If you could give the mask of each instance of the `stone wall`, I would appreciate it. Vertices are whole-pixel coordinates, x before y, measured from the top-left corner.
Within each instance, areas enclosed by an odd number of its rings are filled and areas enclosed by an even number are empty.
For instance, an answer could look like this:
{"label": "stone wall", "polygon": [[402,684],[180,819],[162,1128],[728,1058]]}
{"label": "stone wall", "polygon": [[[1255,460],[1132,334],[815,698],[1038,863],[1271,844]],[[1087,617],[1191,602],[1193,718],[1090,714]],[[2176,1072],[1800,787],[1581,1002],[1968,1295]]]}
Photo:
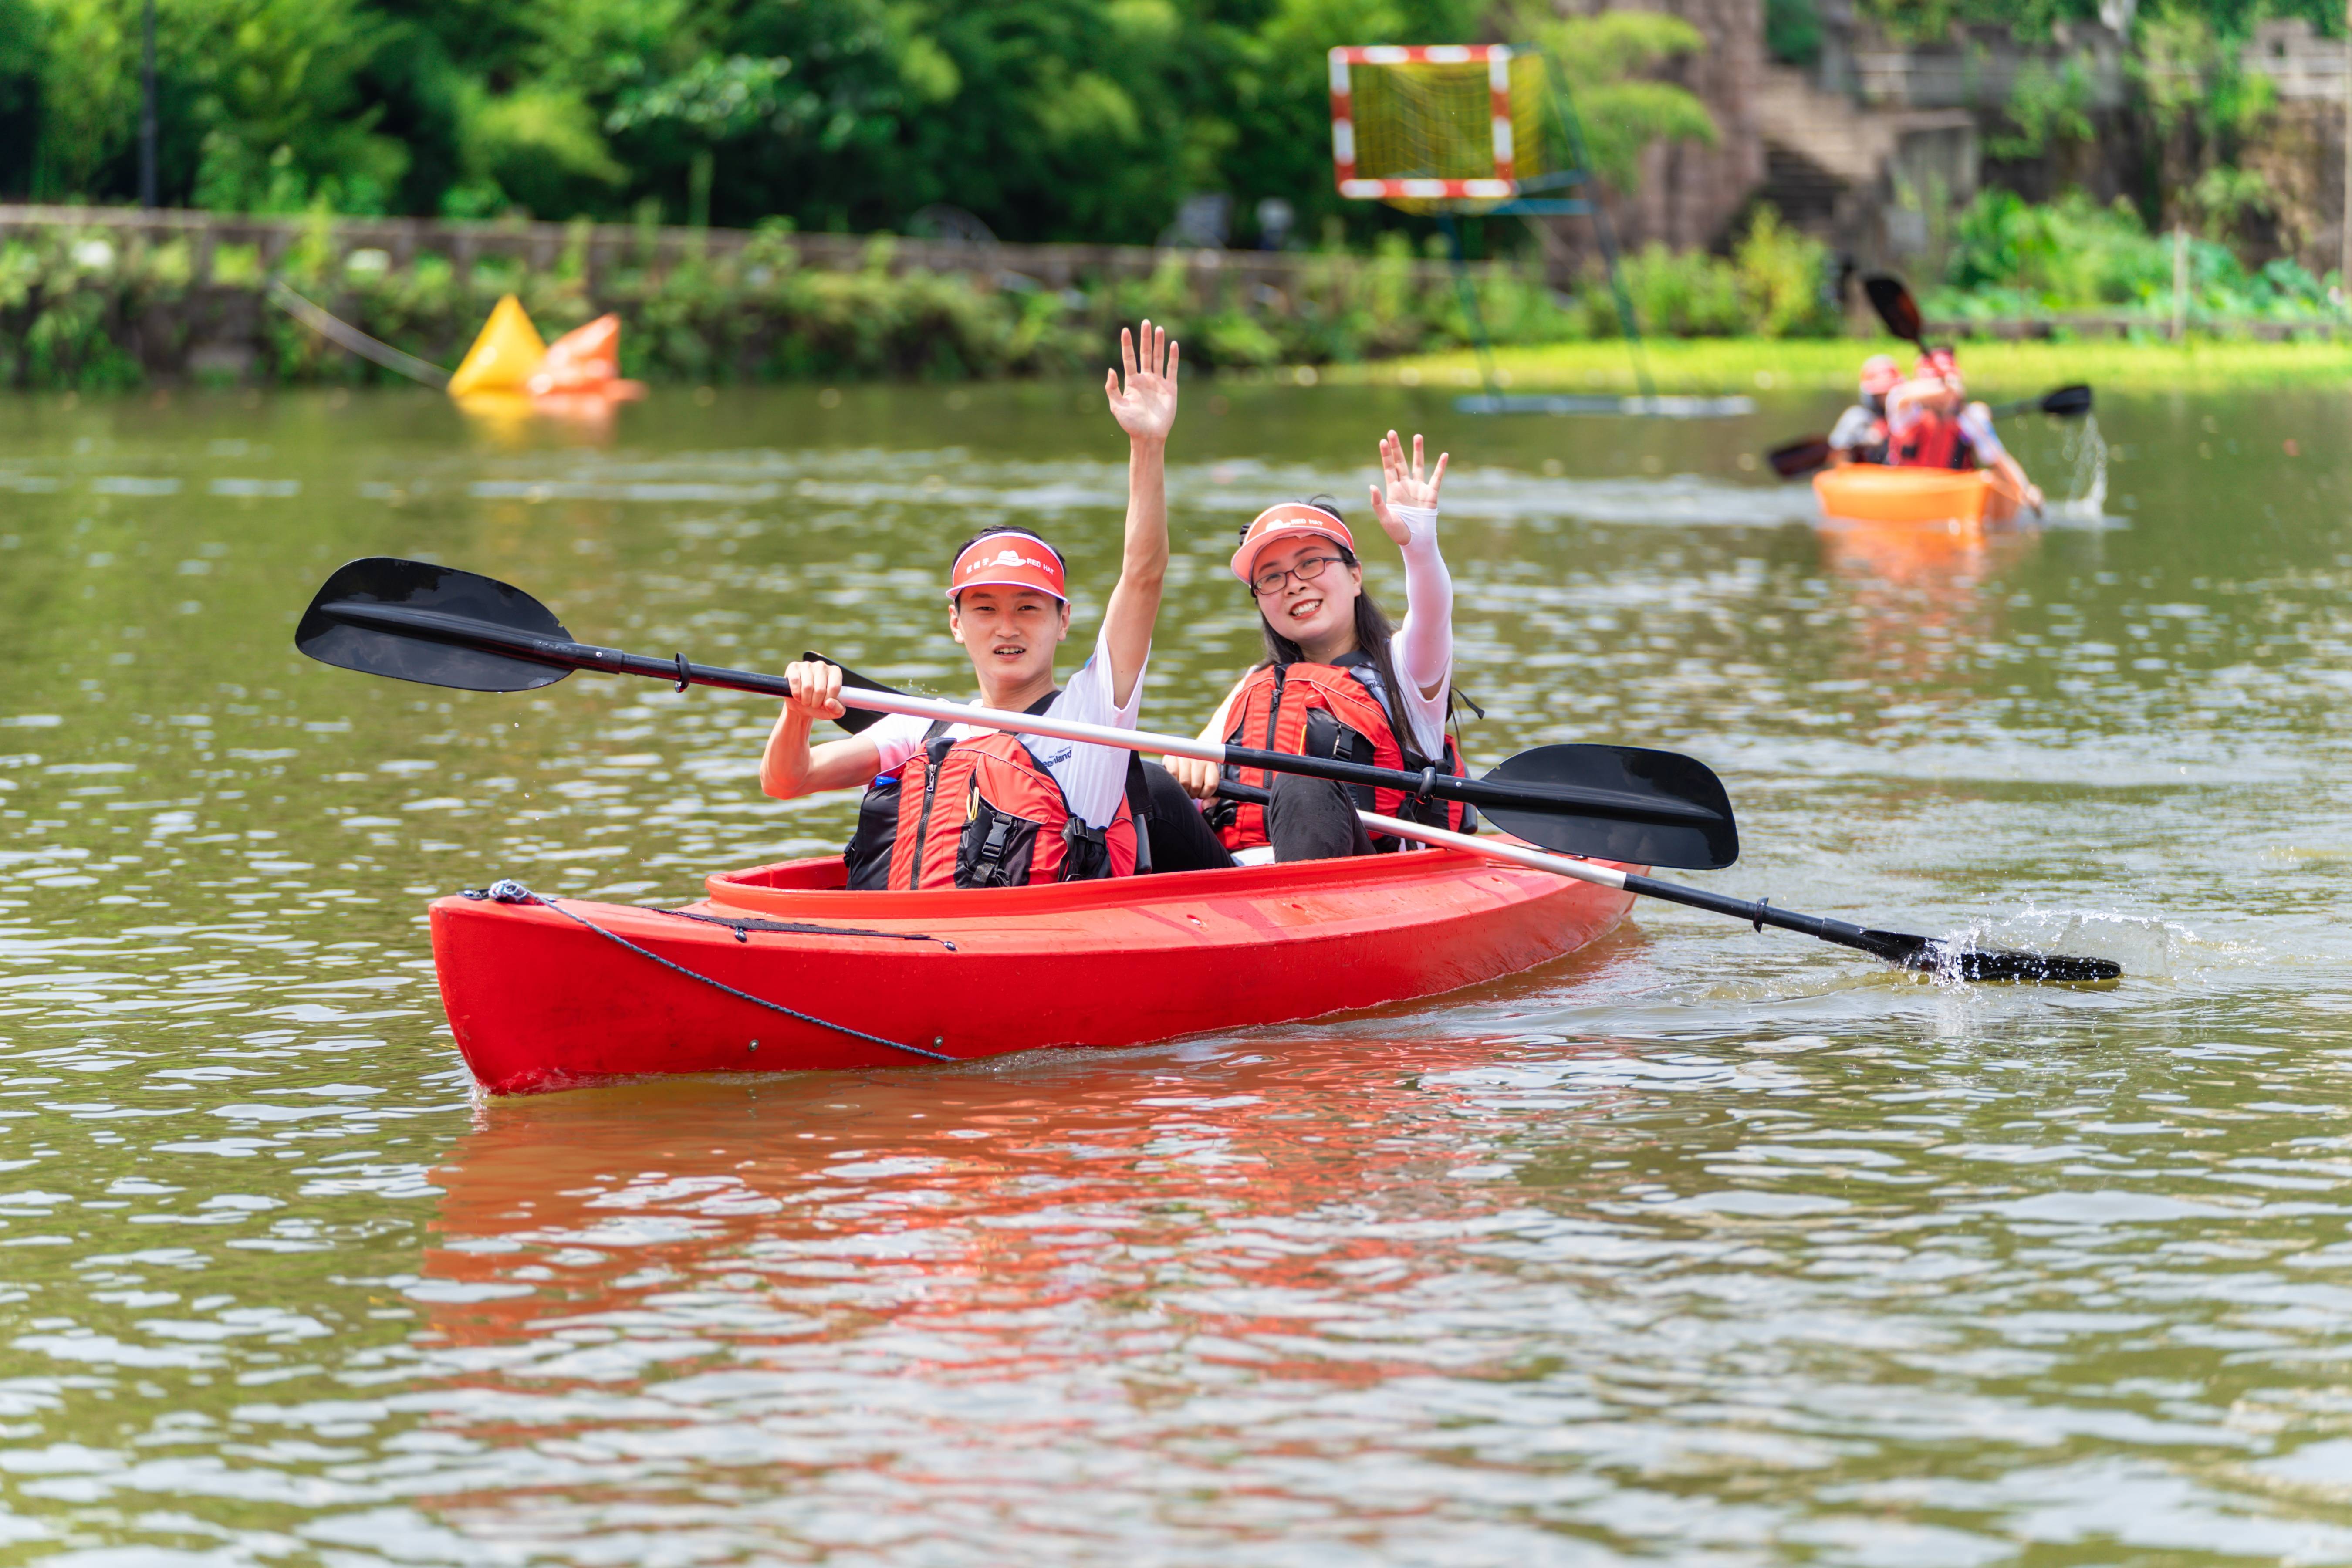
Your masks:
{"label": "stone wall", "polygon": [[1762,0],[1643,0],[1638,8],[1668,12],[1692,24],[1708,40],[1706,50],[1676,63],[1663,74],[1699,97],[1717,124],[1720,140],[1713,146],[1687,142],[1653,145],[1643,155],[1639,187],[1613,205],[1629,247],[1657,240],[1675,248],[1717,247],[1764,178],[1764,154],[1756,122],[1754,100],[1764,62]]}
{"label": "stone wall", "polygon": [[[1604,9],[1640,9],[1674,15],[1692,24],[1706,40],[1704,51],[1662,68],[1660,77],[1691,91],[1703,101],[1718,130],[1717,144],[1654,144],[1642,155],[1637,187],[1630,193],[1601,192],[1621,247],[1633,251],[1655,241],[1675,248],[1720,248],[1765,174],[1764,151],[1757,131],[1754,101],[1763,64],[1763,0],[1558,0],[1561,14],[1590,15]],[[1548,219],[1535,226],[1555,279],[1569,277],[1595,255],[1593,225],[1584,218]]]}

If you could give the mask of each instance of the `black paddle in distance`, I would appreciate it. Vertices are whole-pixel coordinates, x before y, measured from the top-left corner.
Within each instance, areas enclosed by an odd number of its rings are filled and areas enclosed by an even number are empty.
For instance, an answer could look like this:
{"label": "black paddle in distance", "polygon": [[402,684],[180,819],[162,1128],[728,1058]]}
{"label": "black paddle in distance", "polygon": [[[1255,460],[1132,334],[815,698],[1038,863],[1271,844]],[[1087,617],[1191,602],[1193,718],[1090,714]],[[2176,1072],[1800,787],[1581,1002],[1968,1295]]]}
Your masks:
{"label": "black paddle in distance", "polygon": [[1902,279],[1892,275],[1877,274],[1865,279],[1864,290],[1890,333],[1914,344],[1923,355],[1928,350],[1924,339],[1924,322],[1916,300]]}
{"label": "black paddle in distance", "polygon": [[[1857,950],[1902,968],[1969,981],[2054,984],[2105,984],[2121,979],[2122,966],[2112,960],[1958,945],[1946,940],[1862,927],[1830,918],[1807,915],[1772,905],[1769,900],[1751,901],[1541,852],[1360,813],[1370,830],[1463,851],[1748,921],[1759,931],[1767,924]],[[1269,791],[1223,781],[1218,794],[1231,799],[1265,805],[1270,800]]]}
{"label": "black paddle in distance", "polygon": [[[2074,384],[2055,389],[2037,398],[2018,400],[1992,406],[1989,411],[1994,418],[2037,413],[2054,417],[2076,417],[2089,413],[2093,406],[2093,390],[2088,384]],[[1836,451],[1825,436],[1815,436],[1787,444],[1767,454],[1767,460],[1780,479],[1794,479],[1829,464]]]}
{"label": "black paddle in distance", "polygon": [[1791,479],[1826,466],[1832,460],[1835,449],[1826,436],[1813,436],[1775,448],[1767,454],[1767,461],[1780,479]]}
{"label": "black paddle in distance", "polygon": [[[1480,779],[1384,768],[1331,758],[1301,756],[939,701],[866,687],[844,689],[844,705],[1320,778],[1464,801],[1547,849],[1692,868],[1720,868],[1737,860],[1738,836],[1727,796],[1714,775],[1695,761],[1627,748],[1585,747],[1538,748]],[[457,569],[389,558],[366,558],[340,567],[320,589],[297,626],[298,649],[341,668],[477,691],[530,690],[576,670],[640,677],[785,699],[790,685],[777,676],[694,665],[681,653],[664,659],[574,641],[547,608],[512,586]]]}

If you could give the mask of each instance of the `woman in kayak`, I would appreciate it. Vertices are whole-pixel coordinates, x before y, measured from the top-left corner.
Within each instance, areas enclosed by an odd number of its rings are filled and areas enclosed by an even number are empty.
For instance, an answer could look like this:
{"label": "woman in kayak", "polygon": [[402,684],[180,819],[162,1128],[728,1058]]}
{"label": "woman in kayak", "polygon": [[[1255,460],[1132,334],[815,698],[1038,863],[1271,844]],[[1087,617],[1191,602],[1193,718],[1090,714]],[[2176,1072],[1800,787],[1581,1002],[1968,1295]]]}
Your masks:
{"label": "woman in kayak", "polygon": [[1859,401],[1843,414],[1828,438],[1832,449],[1831,467],[1841,467],[1854,463],[1885,464],[1887,460],[1886,396],[1902,379],[1896,362],[1889,355],[1874,354],[1864,361],[1859,384]]}
{"label": "woman in kayak", "polygon": [[[1341,758],[1412,771],[1462,772],[1458,752],[1446,734],[1452,662],[1452,584],[1436,540],[1438,494],[1448,455],[1425,470],[1422,437],[1414,437],[1410,464],[1395,431],[1380,444],[1384,485],[1370,489],[1372,514],[1403,556],[1409,607],[1402,626],[1395,629],[1364,586],[1354,539],[1334,503],[1324,499],[1271,506],[1245,528],[1229,565],[1250,592],[1260,616],[1266,656],[1227,695],[1202,738],[1261,749]],[[1155,868],[1172,870],[1261,860],[1297,861],[1367,854],[1397,847],[1397,841],[1370,836],[1357,814],[1360,807],[1458,829],[1465,817],[1458,804],[1319,780],[1170,758],[1166,773],[1187,795],[1210,802],[1226,780],[1267,789],[1269,804],[1221,802],[1207,821],[1186,823],[1159,780],[1151,784]]]}
{"label": "woman in kayak", "polygon": [[[793,662],[785,671],[792,693],[767,742],[760,771],[762,791],[778,799],[867,783],[857,831],[845,853],[851,888],[999,887],[1127,875],[1138,869],[1138,835],[1127,792],[1132,752],[890,715],[849,739],[809,745],[814,723],[843,716],[841,669],[822,662]],[[1105,387],[1111,413],[1131,441],[1123,563],[1090,657],[1064,689],[1054,685],[1055,649],[1069,635],[1070,609],[1062,555],[1034,532],[1013,527],[982,531],[955,551],[946,584],[949,633],[971,658],[982,707],[1134,729],[1168,558],[1163,448],[1177,409],[1178,346],[1146,321],[1138,338],[1121,330],[1124,373],[1109,372]]]}
{"label": "woman in kayak", "polygon": [[1993,429],[1990,410],[1982,402],[1969,402],[1953,350],[1939,346],[1926,352],[1916,364],[1912,378],[1896,386],[1887,396],[1889,463],[1898,467],[1920,467],[1967,471],[1981,467],[1997,471],[2015,488],[2028,507],[2040,510],[2044,493],[2030,480],[2021,465],[2006,452]]}

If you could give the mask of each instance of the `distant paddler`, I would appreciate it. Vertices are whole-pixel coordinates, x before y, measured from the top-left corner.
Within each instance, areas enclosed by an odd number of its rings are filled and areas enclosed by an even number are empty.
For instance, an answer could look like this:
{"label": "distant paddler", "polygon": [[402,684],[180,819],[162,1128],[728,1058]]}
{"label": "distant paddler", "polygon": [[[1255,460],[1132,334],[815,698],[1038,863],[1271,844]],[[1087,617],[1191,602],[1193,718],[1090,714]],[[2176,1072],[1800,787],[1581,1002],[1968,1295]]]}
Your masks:
{"label": "distant paddler", "polygon": [[1903,379],[1893,356],[1874,353],[1863,363],[1856,403],[1843,414],[1828,437],[1830,467],[1842,467],[1851,463],[1885,464],[1888,459],[1887,395]]}
{"label": "distant paddler", "polygon": [[[844,856],[852,889],[1007,887],[1133,875],[1139,868],[1140,799],[1129,798],[1139,773],[1131,750],[892,715],[847,739],[810,746],[813,725],[845,715],[841,668],[808,660],[786,667],[791,695],[769,738],[761,765],[761,790],[778,799],[865,784],[858,826]],[[1055,650],[1070,633],[1071,604],[1063,554],[1033,530],[1011,525],[984,530],[954,549],[944,584],[948,633],[972,662],[981,706],[1130,731],[1138,727],[1143,682],[1169,558],[1163,454],[1177,409],[1178,346],[1147,320],[1136,334],[1121,330],[1124,385],[1118,369],[1106,378],[1108,410],[1130,440],[1123,563],[1089,658],[1065,687],[1055,684]]]}
{"label": "distant paddler", "polygon": [[1968,471],[1982,467],[1995,471],[2015,488],[2025,505],[2040,511],[2044,495],[2004,448],[1994,431],[1990,411],[1983,402],[1969,402],[1954,350],[1940,346],[1927,349],[1915,365],[1911,378],[1898,384],[1887,395],[1888,462],[1893,466]]}

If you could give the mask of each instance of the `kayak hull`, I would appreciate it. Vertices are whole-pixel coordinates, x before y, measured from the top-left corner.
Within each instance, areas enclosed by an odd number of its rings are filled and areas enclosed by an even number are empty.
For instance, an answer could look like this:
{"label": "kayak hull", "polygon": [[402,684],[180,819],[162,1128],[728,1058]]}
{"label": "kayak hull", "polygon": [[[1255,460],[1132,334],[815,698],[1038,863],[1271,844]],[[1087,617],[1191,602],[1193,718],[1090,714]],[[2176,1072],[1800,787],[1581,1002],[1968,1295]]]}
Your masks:
{"label": "kayak hull", "polygon": [[[554,906],[446,897],[430,906],[430,929],[443,1001],[460,1051],[477,1080],[493,1093],[528,1092],[644,1074],[859,1069],[920,1063],[914,1050],[961,1060],[1048,1047],[1115,1047],[1302,1018],[1441,994],[1529,968],[1585,945],[1622,920],[1632,895],[1447,850],[1011,889],[848,892],[838,858],[789,862],[710,878],[710,899],[671,911],[562,899]],[[735,930],[743,921],[817,927],[818,931]]]}
{"label": "kayak hull", "polygon": [[2014,520],[2022,497],[2004,477],[1990,470],[1960,471],[1866,464],[1852,464],[1818,472],[1812,481],[1824,517],[1853,521],[1933,525],[1967,530],[2003,524]]}

